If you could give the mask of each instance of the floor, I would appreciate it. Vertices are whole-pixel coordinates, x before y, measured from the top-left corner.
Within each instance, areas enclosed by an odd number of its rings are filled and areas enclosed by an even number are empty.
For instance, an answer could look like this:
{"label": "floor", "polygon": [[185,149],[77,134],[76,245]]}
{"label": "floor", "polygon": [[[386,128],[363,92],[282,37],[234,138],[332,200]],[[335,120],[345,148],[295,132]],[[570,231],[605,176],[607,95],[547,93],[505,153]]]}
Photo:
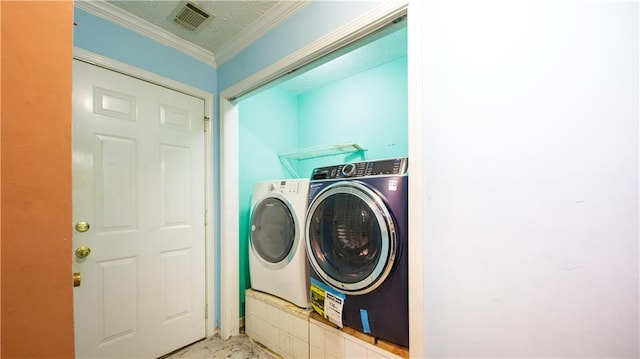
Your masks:
{"label": "floor", "polygon": [[244,334],[231,337],[227,340],[223,340],[217,335],[213,337],[202,340],[163,357],[160,359],[183,359],[218,358],[241,359],[272,359],[280,357],[271,352],[263,346]]}

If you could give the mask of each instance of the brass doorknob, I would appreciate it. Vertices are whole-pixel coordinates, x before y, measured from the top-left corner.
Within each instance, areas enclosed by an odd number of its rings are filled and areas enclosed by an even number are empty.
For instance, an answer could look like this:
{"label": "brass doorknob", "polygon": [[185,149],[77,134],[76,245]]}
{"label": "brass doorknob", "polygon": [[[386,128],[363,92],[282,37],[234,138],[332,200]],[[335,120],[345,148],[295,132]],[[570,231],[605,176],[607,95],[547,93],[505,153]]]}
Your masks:
{"label": "brass doorknob", "polygon": [[81,246],[77,248],[76,247],[75,254],[78,258],[85,258],[90,255],[91,251],[92,250],[88,247],[84,246]]}
{"label": "brass doorknob", "polygon": [[87,232],[90,228],[89,222],[81,221],[77,223],[76,223],[75,227],[76,231],[81,232]]}

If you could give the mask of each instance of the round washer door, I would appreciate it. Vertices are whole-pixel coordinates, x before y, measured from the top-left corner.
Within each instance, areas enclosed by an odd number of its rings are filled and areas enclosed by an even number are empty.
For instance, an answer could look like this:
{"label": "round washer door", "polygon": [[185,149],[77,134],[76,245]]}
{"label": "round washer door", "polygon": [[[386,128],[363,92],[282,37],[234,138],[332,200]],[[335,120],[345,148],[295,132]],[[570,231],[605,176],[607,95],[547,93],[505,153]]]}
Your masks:
{"label": "round washer door", "polygon": [[268,197],[256,204],[252,211],[251,217],[250,238],[250,244],[252,249],[263,264],[273,269],[281,268],[291,261],[294,254],[292,248],[297,247],[298,240],[299,235],[296,230],[296,222],[290,206],[283,198],[273,197]]}
{"label": "round washer door", "polygon": [[394,222],[387,208],[379,195],[362,183],[354,181],[336,183],[326,187],[314,198],[309,206],[306,222],[306,247],[310,264],[323,281],[340,292],[356,295],[369,293],[382,284],[390,272],[396,257],[397,240]]}

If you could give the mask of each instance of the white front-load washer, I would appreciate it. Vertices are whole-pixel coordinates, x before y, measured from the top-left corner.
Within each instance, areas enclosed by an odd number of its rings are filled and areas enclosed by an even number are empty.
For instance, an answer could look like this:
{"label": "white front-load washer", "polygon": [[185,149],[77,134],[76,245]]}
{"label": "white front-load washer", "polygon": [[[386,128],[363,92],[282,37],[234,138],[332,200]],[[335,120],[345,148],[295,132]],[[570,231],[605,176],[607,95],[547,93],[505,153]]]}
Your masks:
{"label": "white front-load washer", "polygon": [[256,182],[254,186],[251,204],[250,223],[250,235],[249,264],[251,288],[263,292],[279,297],[303,308],[309,308],[309,275],[304,236],[304,230],[309,184],[309,179],[285,179]]}

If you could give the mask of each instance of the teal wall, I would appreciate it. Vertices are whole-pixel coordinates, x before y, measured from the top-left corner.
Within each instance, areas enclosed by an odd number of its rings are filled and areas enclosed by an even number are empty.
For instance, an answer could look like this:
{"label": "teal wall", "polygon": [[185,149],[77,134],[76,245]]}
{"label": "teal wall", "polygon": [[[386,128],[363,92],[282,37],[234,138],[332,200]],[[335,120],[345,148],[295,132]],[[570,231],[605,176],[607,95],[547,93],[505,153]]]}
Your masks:
{"label": "teal wall", "polygon": [[[408,100],[407,57],[405,56],[364,72],[306,94],[299,96],[298,107],[300,123],[299,142],[300,148],[348,142],[353,141],[367,150],[363,159],[369,160],[396,157],[404,157],[408,155],[407,133],[408,121]],[[298,174],[303,177],[308,178],[315,167],[345,162],[357,161],[362,159],[354,155],[346,156],[342,155],[317,158],[299,161]]]}
{"label": "teal wall", "polygon": [[244,290],[250,287],[248,262],[250,207],[253,184],[260,180],[292,178],[279,161],[278,154],[305,148],[353,141],[368,150],[363,153],[322,157],[290,162],[300,178],[309,178],[312,169],[318,166],[365,160],[407,156],[408,97],[407,57],[403,56],[345,79],[300,95],[289,95],[283,88],[284,84],[261,92],[239,102],[240,172],[239,200],[240,212],[239,228],[240,236],[240,313],[244,315]]}

